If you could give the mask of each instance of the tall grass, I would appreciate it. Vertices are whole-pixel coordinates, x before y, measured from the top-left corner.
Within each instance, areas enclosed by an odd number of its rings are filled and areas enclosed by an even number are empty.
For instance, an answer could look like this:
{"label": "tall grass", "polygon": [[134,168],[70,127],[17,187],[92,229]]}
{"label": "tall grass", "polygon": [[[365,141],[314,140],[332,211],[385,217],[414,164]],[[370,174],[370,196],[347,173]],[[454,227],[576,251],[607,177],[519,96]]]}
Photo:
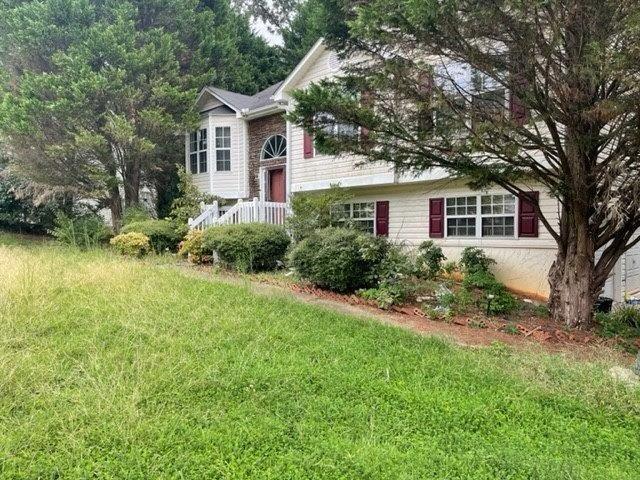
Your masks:
{"label": "tall grass", "polygon": [[117,257],[98,251],[79,253],[47,245],[35,247],[0,247],[0,478],[416,478],[607,479],[636,478],[640,468],[640,393],[616,384],[606,375],[606,364],[573,362],[562,357],[538,353],[520,354],[500,345],[487,349],[469,349],[300,303],[292,299],[258,296],[248,288],[186,277],[171,268]]}

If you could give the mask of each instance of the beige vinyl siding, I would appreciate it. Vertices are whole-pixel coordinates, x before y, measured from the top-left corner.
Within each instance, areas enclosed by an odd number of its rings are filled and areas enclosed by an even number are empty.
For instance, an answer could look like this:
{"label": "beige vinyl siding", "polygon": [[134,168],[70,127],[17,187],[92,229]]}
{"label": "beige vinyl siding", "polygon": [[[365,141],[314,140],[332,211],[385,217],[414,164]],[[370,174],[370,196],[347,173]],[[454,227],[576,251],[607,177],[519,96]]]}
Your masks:
{"label": "beige vinyl siding", "polygon": [[[475,246],[484,249],[486,253],[498,262],[494,269],[497,277],[511,288],[520,291],[539,296],[548,296],[547,273],[555,257],[556,244],[541,223],[538,238],[451,238],[431,239],[443,247],[444,254],[451,260],[459,260],[462,250],[468,246]],[[415,248],[422,242],[430,239],[428,230],[429,210],[429,198],[437,198],[460,195],[475,195],[485,193],[472,191],[460,181],[445,181],[440,181],[383,187],[351,189],[354,196],[350,201],[356,202],[373,201],[389,201],[389,239],[408,248]],[[557,203],[539,186],[526,186],[527,190],[540,191],[540,204],[547,217],[557,222]],[[506,193],[499,188],[491,188],[487,192],[498,193]]]}
{"label": "beige vinyl siding", "polygon": [[[213,188],[212,193],[220,197],[232,199],[243,198],[245,194],[246,172],[246,167],[244,151],[244,147],[245,143],[244,120],[238,118],[234,115],[212,115],[209,121],[210,129],[209,154]],[[216,171],[215,132],[215,127],[230,127],[231,141],[231,171]]]}
{"label": "beige vinyl siding", "polygon": [[[293,191],[310,190],[315,189],[313,184],[318,182],[331,183],[338,183],[342,180],[358,177],[368,177],[366,184],[392,183],[393,179],[393,170],[390,164],[366,164],[360,168],[358,164],[361,160],[353,156],[337,156],[324,155],[316,153],[313,158],[304,158],[303,145],[303,132],[300,127],[293,125],[291,129],[291,137],[289,141],[291,152],[291,182]],[[293,88],[298,89],[304,89],[312,83],[334,76],[340,72],[331,68],[335,60],[331,61],[331,51],[325,50],[308,69]]]}

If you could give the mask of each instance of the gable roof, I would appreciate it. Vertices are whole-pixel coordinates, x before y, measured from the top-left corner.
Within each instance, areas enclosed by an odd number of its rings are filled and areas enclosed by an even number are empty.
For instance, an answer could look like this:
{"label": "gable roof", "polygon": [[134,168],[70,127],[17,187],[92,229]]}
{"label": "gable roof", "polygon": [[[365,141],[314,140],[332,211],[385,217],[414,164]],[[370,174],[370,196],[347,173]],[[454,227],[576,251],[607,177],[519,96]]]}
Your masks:
{"label": "gable roof", "polygon": [[295,85],[297,81],[308,69],[313,63],[326,49],[323,38],[319,38],[316,42],[294,69],[280,85],[272,96],[275,101],[284,101],[284,93],[291,85]]}
{"label": "gable roof", "polygon": [[253,110],[271,105],[277,104],[272,98],[273,93],[280,87],[282,81],[277,83],[268,87],[252,96],[242,94],[211,86],[204,87],[198,95],[196,102],[199,101],[204,93],[208,93],[230,108],[235,112],[239,114],[244,112]]}

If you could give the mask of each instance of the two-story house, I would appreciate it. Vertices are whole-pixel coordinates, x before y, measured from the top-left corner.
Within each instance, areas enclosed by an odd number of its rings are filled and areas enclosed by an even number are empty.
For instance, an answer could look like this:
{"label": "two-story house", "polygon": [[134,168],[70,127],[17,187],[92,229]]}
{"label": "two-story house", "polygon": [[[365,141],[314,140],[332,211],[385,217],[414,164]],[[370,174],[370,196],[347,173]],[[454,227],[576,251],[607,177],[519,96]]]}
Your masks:
{"label": "two-story house", "polygon": [[[267,202],[271,205],[285,204],[290,196],[299,192],[318,192],[337,185],[350,189],[353,197],[344,207],[346,214],[374,234],[387,236],[410,247],[430,238],[441,245],[447,257],[455,260],[466,246],[479,247],[497,261],[496,275],[512,289],[533,295],[544,296],[548,294],[547,274],[556,254],[556,245],[552,237],[540,223],[534,210],[525,198],[518,198],[498,187],[474,192],[463,181],[449,178],[444,171],[432,170],[417,177],[398,174],[390,164],[371,164],[349,156],[328,156],[315,151],[311,135],[284,119],[283,114],[292,107],[290,93],[314,82],[340,74],[341,65],[339,57],[319,40],[285,80],[251,97],[210,87],[202,89],[197,100],[201,115],[200,129],[186,136],[186,166],[202,190],[244,205],[248,213],[229,212],[225,221],[283,221],[284,214],[260,214],[258,202]],[[607,285],[604,293],[620,301],[626,293],[640,290],[640,246],[623,255]],[[547,218],[557,218],[558,202],[540,184],[522,184],[522,189],[536,196]],[[221,215],[217,209],[202,214],[193,224],[211,224],[210,217]]]}

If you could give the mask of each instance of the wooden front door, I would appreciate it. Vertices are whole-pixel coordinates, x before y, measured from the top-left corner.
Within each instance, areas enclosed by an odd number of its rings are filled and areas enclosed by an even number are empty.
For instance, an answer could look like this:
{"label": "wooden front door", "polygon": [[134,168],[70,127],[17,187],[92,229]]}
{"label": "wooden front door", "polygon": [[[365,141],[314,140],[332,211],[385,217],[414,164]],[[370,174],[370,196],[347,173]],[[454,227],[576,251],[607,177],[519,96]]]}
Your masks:
{"label": "wooden front door", "polygon": [[268,189],[268,201],[285,203],[285,172],[284,168],[279,168],[277,169],[273,169],[268,171],[269,188]]}

